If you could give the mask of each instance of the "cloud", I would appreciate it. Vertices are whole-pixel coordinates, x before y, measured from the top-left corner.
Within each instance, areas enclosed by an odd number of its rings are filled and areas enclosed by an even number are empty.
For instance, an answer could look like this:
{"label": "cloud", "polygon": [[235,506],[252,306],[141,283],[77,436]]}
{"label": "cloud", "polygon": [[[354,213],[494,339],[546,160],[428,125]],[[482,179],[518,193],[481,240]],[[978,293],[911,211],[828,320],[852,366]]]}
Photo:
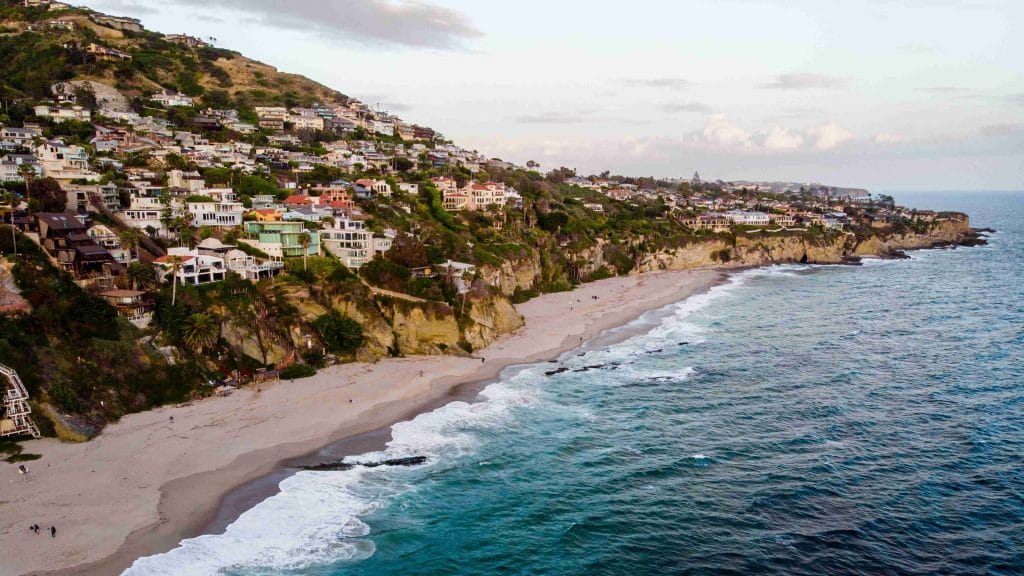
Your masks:
{"label": "cloud", "polygon": [[175,5],[205,8],[221,8],[235,11],[260,25],[315,34],[329,40],[419,48],[462,49],[468,41],[481,37],[482,33],[474,27],[464,14],[456,10],[436,5],[424,0],[333,0],[329,2],[309,0],[171,0]]}
{"label": "cloud", "polygon": [[833,122],[808,129],[806,132],[807,136],[813,140],[815,149],[824,151],[831,150],[845,143],[854,136],[851,132]]}
{"label": "cloud", "polygon": [[994,137],[998,138],[1012,136],[1020,135],[1024,134],[1024,123],[1004,123],[1000,124],[994,124],[983,126],[979,129],[980,135],[984,137]]}
{"label": "cloud", "polygon": [[752,145],[750,133],[727,119],[724,114],[713,114],[708,120],[700,135],[704,143],[719,148],[750,148]]}
{"label": "cloud", "polygon": [[804,142],[804,136],[800,134],[781,127],[776,127],[771,129],[762,136],[761,143],[764,148],[768,150],[778,151],[793,150],[801,148]]}
{"label": "cloud", "polygon": [[967,88],[957,86],[947,85],[941,85],[937,86],[933,86],[922,88],[921,90],[929,92],[950,94],[953,93],[962,93],[967,91]]}
{"label": "cloud", "polygon": [[874,144],[901,144],[909,141],[910,139],[903,135],[886,132],[882,132],[875,135],[873,138]]}
{"label": "cloud", "polygon": [[690,134],[682,140],[691,147],[746,154],[774,154],[782,152],[830,151],[841,146],[853,138],[853,133],[833,122],[817,126],[801,131],[778,126],[753,132],[735,123],[722,114],[714,114],[709,116],[703,128]]}
{"label": "cloud", "polygon": [[515,118],[516,122],[531,124],[576,124],[590,121],[592,112],[588,110],[566,112],[560,111],[553,111],[522,115]]}
{"label": "cloud", "polygon": [[822,74],[808,73],[791,73],[778,75],[774,81],[761,85],[762,88],[796,90],[831,88],[837,88],[845,86],[848,83],[842,79]]}
{"label": "cloud", "polygon": [[662,111],[669,114],[678,113],[685,113],[708,114],[713,111],[712,107],[706,104],[695,102],[671,102],[659,105],[658,108]]}
{"label": "cloud", "polygon": [[675,89],[683,89],[693,84],[690,81],[682,78],[664,77],[658,78],[649,78],[643,79],[635,78],[622,80],[622,84],[627,87],[644,88]]}

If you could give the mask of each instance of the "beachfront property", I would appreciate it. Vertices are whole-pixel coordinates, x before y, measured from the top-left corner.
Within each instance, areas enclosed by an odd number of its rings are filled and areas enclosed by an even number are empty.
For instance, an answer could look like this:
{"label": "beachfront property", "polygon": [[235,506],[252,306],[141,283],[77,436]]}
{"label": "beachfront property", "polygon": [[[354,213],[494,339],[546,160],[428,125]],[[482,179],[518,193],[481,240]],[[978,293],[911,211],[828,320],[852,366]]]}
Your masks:
{"label": "beachfront property", "polygon": [[360,218],[353,217],[349,218],[340,218],[318,232],[325,251],[341,260],[348,268],[357,269],[364,265],[375,257],[384,255],[390,249],[397,234],[395,230],[386,230],[382,236],[377,236],[365,227],[365,222]]}
{"label": "beachfront property", "polygon": [[138,290],[119,289],[105,292],[100,295],[109,304],[117,311],[118,315],[134,323],[146,321],[151,318],[153,307],[153,303],[146,300],[146,293]]}
{"label": "beachfront property", "polygon": [[[258,249],[276,259],[282,259],[288,257],[316,256],[320,254],[320,235],[315,232],[307,230],[305,224],[301,221],[264,221],[251,221],[245,223],[244,227],[246,235],[241,241]],[[308,248],[304,250],[302,240],[303,234],[307,234],[309,238]]]}
{"label": "beachfront property", "polygon": [[757,226],[767,226],[770,222],[770,217],[767,213],[738,210],[731,210],[724,215],[736,225]]}
{"label": "beachfront property", "polygon": [[201,254],[199,249],[190,249],[183,247],[168,248],[167,255],[154,260],[154,267],[159,282],[169,282],[173,279],[181,284],[199,285],[223,281],[227,273],[227,268],[223,257]]}
{"label": "beachfront property", "polygon": [[794,216],[787,214],[771,214],[770,217],[771,222],[780,226],[791,227],[796,225],[796,220]]}

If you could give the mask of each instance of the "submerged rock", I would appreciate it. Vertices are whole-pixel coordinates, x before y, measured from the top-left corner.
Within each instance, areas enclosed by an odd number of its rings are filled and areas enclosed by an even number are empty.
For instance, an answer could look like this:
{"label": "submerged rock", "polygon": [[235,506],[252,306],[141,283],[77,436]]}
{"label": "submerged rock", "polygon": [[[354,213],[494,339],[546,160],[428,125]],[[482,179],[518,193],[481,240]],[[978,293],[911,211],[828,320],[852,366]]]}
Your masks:
{"label": "submerged rock", "polygon": [[301,466],[301,470],[314,471],[344,471],[349,470],[357,466],[372,468],[384,466],[415,466],[425,464],[428,460],[426,456],[413,456],[386,460],[378,462],[365,462],[347,463],[343,462],[325,463],[308,466]]}
{"label": "submerged rock", "polygon": [[301,466],[300,469],[310,471],[343,471],[351,469],[355,465],[351,464],[338,462],[336,463],[324,463],[316,465],[306,466]]}

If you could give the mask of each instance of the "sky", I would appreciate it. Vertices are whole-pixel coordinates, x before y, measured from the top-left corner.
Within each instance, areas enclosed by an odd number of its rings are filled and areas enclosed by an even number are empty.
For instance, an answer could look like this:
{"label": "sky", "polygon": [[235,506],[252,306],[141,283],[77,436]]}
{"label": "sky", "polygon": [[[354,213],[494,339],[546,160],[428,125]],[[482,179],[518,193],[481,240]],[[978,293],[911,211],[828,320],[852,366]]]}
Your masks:
{"label": "sky", "polygon": [[889,191],[1024,189],[1024,38],[1024,2],[1015,0],[852,0],[845,2],[754,0],[689,1],[521,0],[514,2],[458,0],[78,0],[83,5],[109,13],[138,17],[149,30],[217,38],[215,43],[289,72],[299,73],[415,123],[433,127],[461,146],[520,163],[534,159],[545,170],[567,165],[586,175],[603,171],[636,176],[688,177],[698,170],[704,179],[816,182]]}

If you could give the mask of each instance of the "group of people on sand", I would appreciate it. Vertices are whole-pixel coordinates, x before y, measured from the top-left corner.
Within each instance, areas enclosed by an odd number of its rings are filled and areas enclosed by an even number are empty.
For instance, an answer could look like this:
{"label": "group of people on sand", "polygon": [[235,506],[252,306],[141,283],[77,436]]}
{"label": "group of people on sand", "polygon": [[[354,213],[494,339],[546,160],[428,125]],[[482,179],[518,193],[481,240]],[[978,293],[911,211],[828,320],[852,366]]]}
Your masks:
{"label": "group of people on sand", "polygon": [[[29,471],[25,465],[19,465],[18,468],[19,473],[23,475],[27,475]],[[29,529],[38,535],[41,529],[41,527],[37,524],[33,524]],[[56,529],[53,525],[49,529],[52,538],[56,538]]]}
{"label": "group of people on sand", "polygon": [[[30,526],[30,531],[32,531],[38,535],[41,529],[38,524],[33,524],[35,525]],[[52,538],[56,538],[56,528],[52,525],[49,530]]]}

